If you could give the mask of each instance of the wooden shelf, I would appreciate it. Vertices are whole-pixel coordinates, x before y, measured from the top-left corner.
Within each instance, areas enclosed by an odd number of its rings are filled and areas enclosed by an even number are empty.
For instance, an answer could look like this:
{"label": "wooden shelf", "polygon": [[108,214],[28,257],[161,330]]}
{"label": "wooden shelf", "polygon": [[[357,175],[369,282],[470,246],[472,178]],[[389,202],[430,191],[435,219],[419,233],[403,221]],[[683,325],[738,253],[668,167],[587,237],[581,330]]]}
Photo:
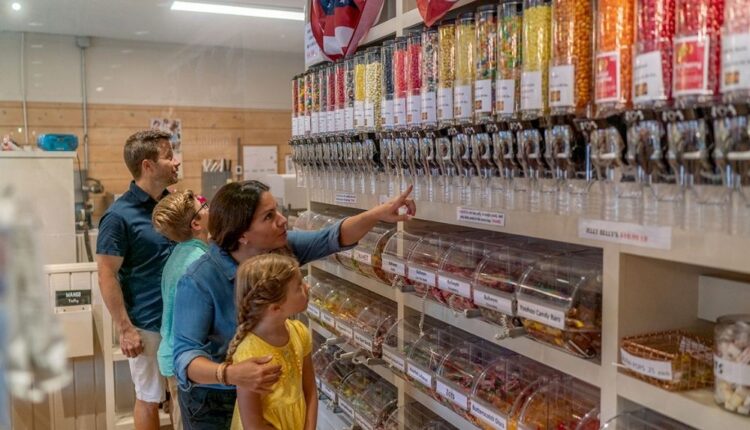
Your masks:
{"label": "wooden shelf", "polygon": [[393,288],[379,281],[372,279],[350,270],[338,264],[332,263],[328,261],[319,261],[311,263],[312,267],[330,274],[366,289],[392,301],[397,301],[397,291]]}
{"label": "wooden shelf", "polygon": [[617,394],[628,400],[641,405],[701,430],[732,429],[750,429],[750,418],[727,411],[714,402],[712,389],[702,389],[683,392],[670,392],[660,388],[624,374],[617,374]]}

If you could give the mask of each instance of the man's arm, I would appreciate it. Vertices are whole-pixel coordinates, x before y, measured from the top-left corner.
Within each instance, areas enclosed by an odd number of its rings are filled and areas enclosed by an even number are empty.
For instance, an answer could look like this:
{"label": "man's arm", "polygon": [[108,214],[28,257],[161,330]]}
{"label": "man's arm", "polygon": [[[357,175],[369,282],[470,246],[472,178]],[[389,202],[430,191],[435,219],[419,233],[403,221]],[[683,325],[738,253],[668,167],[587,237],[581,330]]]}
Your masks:
{"label": "man's arm", "polygon": [[132,323],[126,311],[123,298],[121,287],[117,278],[117,274],[125,258],[117,256],[97,254],[97,260],[99,287],[105,304],[119,333],[120,345],[122,351],[124,355],[130,358],[136,357],[143,352],[143,346],[140,335]]}
{"label": "man's arm", "polygon": [[[382,222],[393,223],[401,221],[407,221],[416,215],[416,206],[413,200],[409,196],[414,186],[410,186],[407,190],[399,196],[394,198],[387,202],[367,211],[351,217],[346,218],[341,225],[339,238],[341,246],[350,246],[355,244],[371,230],[377,223]],[[405,207],[405,211],[400,210]]]}

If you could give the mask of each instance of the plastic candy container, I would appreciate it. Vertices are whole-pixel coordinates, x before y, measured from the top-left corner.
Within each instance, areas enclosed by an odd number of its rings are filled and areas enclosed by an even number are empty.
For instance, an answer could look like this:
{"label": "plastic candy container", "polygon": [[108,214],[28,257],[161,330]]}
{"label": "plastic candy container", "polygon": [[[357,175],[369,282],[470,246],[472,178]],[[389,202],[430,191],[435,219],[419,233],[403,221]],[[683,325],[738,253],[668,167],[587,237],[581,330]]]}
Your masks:
{"label": "plastic candy container", "polygon": [[380,130],[381,126],[382,77],[382,66],[379,47],[371,47],[366,52],[366,58],[367,62],[365,78],[365,130],[369,132]]}
{"label": "plastic candy container", "polygon": [[346,297],[334,307],[329,308],[330,313],[332,314],[335,320],[335,332],[346,339],[349,343],[353,343],[354,334],[353,329],[357,321],[359,314],[365,309],[375,304],[375,299],[372,297],[347,288],[342,289]]}
{"label": "plastic candy container", "polygon": [[408,36],[407,43],[406,73],[407,75],[407,99],[406,122],[410,129],[419,129],[421,122],[421,97],[422,75],[421,69],[422,65],[422,37],[421,32],[417,33],[415,32]]}
{"label": "plastic candy container", "polygon": [[407,359],[407,376],[409,380],[413,382],[415,386],[434,397],[438,398],[435,392],[435,377],[440,365],[445,357],[456,347],[462,347],[468,336],[451,329],[426,330],[412,347]]}
{"label": "plastic candy container", "polygon": [[406,37],[398,37],[395,42],[393,61],[394,102],[394,124],[396,129],[401,130],[405,129],[407,125],[406,120],[406,104],[408,84],[407,64],[408,50],[408,43]]}
{"label": "plastic candy container", "polygon": [[592,52],[593,22],[592,0],[552,0],[552,46],[549,85],[549,103],[552,113],[557,115],[572,114],[581,116],[585,115],[592,98]]}
{"label": "plastic candy container", "polygon": [[344,61],[344,82],[345,86],[344,123],[344,130],[348,133],[353,133],[355,130],[355,77],[355,67],[354,58],[349,58]]}
{"label": "plastic candy container", "polygon": [[621,362],[630,374],[645,381],[671,391],[689,390],[708,386],[713,382],[712,361],[712,341],[683,331],[673,330],[623,338],[621,342]]}
{"label": "plastic candy container", "polygon": [[601,258],[583,258],[570,254],[547,259],[539,260],[525,272],[519,281],[516,297],[517,303],[517,316],[521,318],[529,336],[582,357],[593,358],[599,355],[601,347],[602,279],[601,266]]}
{"label": "plastic candy container", "polygon": [[356,423],[364,430],[371,430],[380,429],[383,424],[397,407],[398,399],[398,393],[395,387],[382,380],[380,380],[367,388],[363,393],[354,400],[355,416]]}
{"label": "plastic candy container", "polygon": [[635,39],[634,22],[635,0],[598,0],[596,34],[595,81],[595,94],[596,116],[605,117],[619,113],[630,107],[632,96],[632,46]]}
{"label": "plastic candy container", "polygon": [[327,128],[328,110],[328,81],[329,69],[328,65],[321,65],[318,70],[319,92],[318,91],[320,112],[318,118],[318,132],[322,135],[327,134],[328,130]]}
{"label": "plastic candy container", "polygon": [[350,417],[356,420],[356,411],[354,407],[356,399],[365,393],[369,386],[373,386],[380,378],[365,366],[357,366],[354,371],[343,379],[336,392],[338,398],[337,402],[342,411]]}
{"label": "plastic candy container", "polygon": [[321,310],[325,310],[325,303],[326,297],[334,291],[333,286],[323,281],[316,281],[311,287],[309,293],[309,299],[307,311],[307,314],[310,319],[322,324]]}
{"label": "plastic candy container", "polygon": [[615,417],[610,420],[602,426],[601,430],[692,430],[694,428],[661,415],[653,411],[646,409],[641,410],[626,412]]}
{"label": "plastic candy container", "polygon": [[365,351],[368,358],[380,358],[382,353],[382,347],[386,334],[392,327],[395,324],[397,312],[395,306],[375,302],[362,309],[354,322],[352,344],[357,347]]}
{"label": "plastic candy container", "polygon": [[335,116],[336,106],[336,69],[334,64],[329,64],[326,68],[326,96],[327,100],[326,104],[327,108],[327,113],[326,118],[327,123],[326,128],[328,133],[332,134],[336,132]]}
{"label": "plastic candy container", "polygon": [[419,236],[403,231],[399,231],[389,238],[381,254],[381,267],[384,278],[384,282],[400,290],[405,291],[410,289],[411,283],[407,276],[407,266],[408,258],[412,250],[423,237]]}
{"label": "plastic candy container", "polygon": [[471,397],[471,421],[484,430],[493,430],[505,428],[513,428],[523,405],[534,392],[560,376],[557,372],[539,363],[518,355],[496,359],[486,367],[476,380]]}
{"label": "plastic candy container", "polygon": [[635,63],[633,73],[633,104],[639,108],[651,108],[660,107],[671,101],[672,87],[672,68],[673,40],[675,28],[675,0],[638,0],[637,4],[636,23]]}
{"label": "plastic candy container", "polygon": [[365,109],[366,87],[366,73],[367,65],[365,52],[360,52],[355,55],[354,60],[354,127],[357,132],[365,131]]}
{"label": "plastic candy container", "polygon": [[478,306],[474,304],[471,286],[478,266],[488,253],[497,249],[488,243],[476,240],[468,239],[453,244],[445,253],[441,260],[438,279],[438,288],[441,295],[441,301],[445,302],[451,309],[462,312],[476,310]]}
{"label": "plastic candy container", "polygon": [[557,380],[537,390],[527,401],[523,407],[518,422],[518,430],[544,430],[548,429],[563,430],[596,430],[600,429],[599,414],[599,390],[580,381],[570,378]]}
{"label": "plastic candy container", "polygon": [[408,268],[407,277],[412,283],[416,294],[420,297],[425,297],[439,302],[445,304],[443,293],[437,288],[437,273],[440,267],[440,263],[444,254],[452,245],[455,238],[437,233],[433,233],[424,237],[415,245],[410,254],[407,265]]}
{"label": "plastic candy container", "polygon": [[750,66],[747,61],[746,54],[746,47],[750,45],[750,3],[746,0],[725,0],[725,8],[724,27],[722,35],[721,81],[720,85],[722,94],[727,102],[747,100],[750,95]]}
{"label": "plastic candy container", "polygon": [[298,231],[306,231],[311,230],[310,223],[313,218],[318,214],[310,210],[307,210],[298,215],[297,219],[293,227],[293,230]]}
{"label": "plastic candy container", "polygon": [[381,48],[382,76],[382,80],[381,85],[383,96],[381,103],[381,118],[383,131],[392,130],[394,126],[394,96],[395,92],[394,81],[394,70],[393,66],[394,54],[394,40],[389,40],[384,42]]}
{"label": "plastic candy container", "polygon": [[313,367],[316,377],[316,387],[320,388],[321,376],[325,370],[331,363],[335,361],[335,355],[339,350],[336,346],[328,347],[319,347],[315,348],[314,346],[315,351],[312,356]]}
{"label": "plastic candy container", "polygon": [[508,1],[498,6],[497,56],[498,66],[498,74],[495,86],[495,112],[498,120],[511,118],[518,112],[520,100],[520,82],[522,19],[522,3],[518,1]]}
{"label": "plastic candy container", "polygon": [[[315,231],[322,229],[336,223],[338,219],[330,215],[326,214],[315,214],[310,220],[308,226],[308,230]],[[328,256],[328,260],[332,262],[341,262],[337,255]]]}
{"label": "plastic candy container", "polygon": [[376,226],[367,233],[359,242],[353,251],[353,259],[358,272],[373,279],[381,280],[388,283],[388,278],[381,268],[382,264],[382,254],[387,242],[394,233],[395,229],[384,226]]}
{"label": "plastic candy container", "polygon": [[405,378],[407,369],[406,366],[406,360],[412,348],[422,335],[423,332],[445,328],[445,324],[425,316],[425,322],[422,322],[419,316],[400,319],[396,324],[395,323],[387,333],[383,345],[383,351],[382,356],[392,371],[398,376]]}
{"label": "plastic candy container", "polygon": [[421,71],[422,75],[421,96],[421,123],[423,128],[435,128],[437,125],[437,102],[438,80],[438,70],[440,65],[438,61],[438,52],[440,48],[438,34],[438,30],[427,28],[422,33],[422,60]]}
{"label": "plastic candy container", "polygon": [[474,13],[466,13],[460,15],[455,24],[455,72],[454,95],[454,117],[456,122],[460,124],[471,123],[473,118],[473,106],[474,100],[473,93],[475,65],[474,64],[474,52],[476,35],[475,28]]}
{"label": "plastic candy container", "polygon": [[313,101],[313,82],[314,74],[312,70],[309,70],[304,76],[305,100],[304,98],[305,108],[305,120],[304,127],[305,135],[308,136],[311,134],[312,128],[312,111],[314,106]]}
{"label": "plastic candy container", "polygon": [[292,79],[292,119],[291,117],[292,125],[292,137],[296,137],[298,133],[297,125],[298,121],[298,99],[299,95],[298,82],[298,76],[294,76]]}
{"label": "plastic candy container", "polygon": [[549,0],[524,0],[523,20],[522,51],[523,52],[521,82],[521,102],[520,106],[523,117],[529,119],[533,119],[543,115],[548,111],[548,105],[549,63],[551,51],[551,8]]}
{"label": "plastic candy container", "polygon": [[332,332],[336,332],[336,315],[338,315],[341,307],[347,299],[348,292],[346,288],[337,285],[332,287],[330,291],[323,300],[320,307],[320,322],[323,327]]}
{"label": "plastic candy container", "polygon": [[496,57],[497,28],[496,9],[495,5],[485,5],[477,9],[476,16],[475,80],[474,87],[474,112],[475,122],[482,123],[493,121],[494,104],[493,83],[496,77],[497,64]]}
{"label": "plastic candy container", "polygon": [[346,130],[345,123],[346,89],[346,84],[345,80],[346,72],[345,61],[340,60],[335,63],[334,69],[335,71],[335,95],[334,114],[335,132],[342,132]]}
{"label": "plastic candy container", "polygon": [[319,374],[320,386],[320,391],[336,405],[338,398],[337,391],[346,377],[353,373],[356,368],[350,361],[342,360],[334,360]]}
{"label": "plastic candy container", "polygon": [[730,315],[719,318],[715,327],[714,376],[716,380],[715,389],[715,399],[718,404],[731,411],[750,416],[750,315]]}
{"label": "plastic candy container", "polygon": [[320,103],[320,81],[319,76],[321,67],[317,66],[310,70],[311,84],[310,88],[311,104],[311,135],[317,136],[319,133],[319,120],[321,108]]}
{"label": "plastic candy container", "polygon": [[453,100],[454,94],[455,66],[455,26],[453,21],[449,20],[441,23],[438,29],[438,41],[439,45],[438,58],[439,65],[438,70],[437,114],[438,124],[439,127],[447,127],[454,124],[454,104]]}
{"label": "plastic candy container", "polygon": [[676,23],[674,45],[674,73],[673,92],[676,103],[681,107],[688,107],[713,101],[719,90],[719,73],[721,61],[721,36],[720,31],[724,17],[724,0],[676,0]]}

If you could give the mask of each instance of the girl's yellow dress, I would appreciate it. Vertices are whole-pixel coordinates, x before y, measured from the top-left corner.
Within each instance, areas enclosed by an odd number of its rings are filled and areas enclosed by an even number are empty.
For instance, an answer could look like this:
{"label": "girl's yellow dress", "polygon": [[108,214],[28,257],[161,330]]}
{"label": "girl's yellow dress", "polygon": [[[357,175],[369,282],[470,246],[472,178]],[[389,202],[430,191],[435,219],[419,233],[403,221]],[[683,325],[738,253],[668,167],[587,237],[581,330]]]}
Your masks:
{"label": "girl's yellow dress", "polygon": [[[312,340],[309,330],[302,322],[294,320],[287,320],[286,324],[289,335],[289,342],[284,347],[276,347],[269,344],[259,337],[250,332],[239,345],[233,356],[233,362],[238,363],[248,359],[273,355],[272,363],[281,365],[281,377],[274,387],[272,392],[261,397],[264,419],[278,430],[300,430],[304,428],[306,413],[306,403],[304,395],[302,379],[303,360],[312,350]],[[231,430],[243,430],[239,409],[236,403]]]}

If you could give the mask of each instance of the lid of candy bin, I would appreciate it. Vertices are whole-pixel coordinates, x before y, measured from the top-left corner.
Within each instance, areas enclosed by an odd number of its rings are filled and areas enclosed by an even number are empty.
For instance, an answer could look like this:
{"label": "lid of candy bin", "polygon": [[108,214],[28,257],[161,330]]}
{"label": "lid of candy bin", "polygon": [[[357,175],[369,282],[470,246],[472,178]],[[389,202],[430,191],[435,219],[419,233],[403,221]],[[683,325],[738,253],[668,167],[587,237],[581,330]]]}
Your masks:
{"label": "lid of candy bin", "polygon": [[469,404],[468,400],[476,380],[488,365],[502,357],[509,357],[516,354],[484,340],[472,339],[460,344],[451,350],[442,360],[436,374],[436,390],[439,395],[451,401],[464,410],[469,411]]}
{"label": "lid of candy bin", "polygon": [[659,414],[651,410],[645,408],[640,410],[625,412],[618,415],[611,419],[601,427],[601,430],[694,430],[694,428]]}
{"label": "lid of candy bin", "polygon": [[338,359],[330,363],[321,373],[319,377],[321,384],[321,391],[334,401],[336,398],[336,391],[346,377],[350,374],[355,371],[356,367],[351,361]]}
{"label": "lid of candy bin", "polygon": [[332,346],[321,346],[315,350],[312,356],[313,367],[317,376],[315,378],[319,378],[325,370],[335,359],[336,352],[339,351],[339,348]]}
{"label": "lid of candy bin", "polygon": [[601,260],[591,256],[579,256],[575,254],[565,254],[549,258],[539,259],[527,269],[519,281],[516,297],[519,302],[519,315],[521,315],[520,303],[528,301],[541,306],[546,306],[564,311],[569,310],[584,295],[592,301],[591,307],[601,308],[602,276]]}
{"label": "lid of candy bin", "polygon": [[318,214],[310,210],[307,210],[298,215],[298,216],[294,226],[293,230],[297,230],[304,231],[310,230],[310,223],[313,218]]}
{"label": "lid of candy bin", "polygon": [[396,322],[397,312],[395,305],[387,305],[383,303],[373,303],[360,311],[354,326],[354,343],[358,346],[366,349],[371,352],[378,347],[376,344],[379,338],[384,338],[386,334]]}
{"label": "lid of candy bin", "polygon": [[456,237],[443,233],[430,233],[419,240],[412,249],[408,257],[409,277],[411,277],[412,268],[416,266],[421,266],[428,269],[438,270],[442,257],[452,244],[457,241]]}
{"label": "lid of candy bin", "polygon": [[374,430],[377,426],[385,421],[392,411],[396,409],[398,400],[398,393],[396,388],[389,383],[383,380],[379,380],[365,389],[366,390],[354,400],[354,405],[357,416],[357,421],[365,428]]}
{"label": "lid of candy bin", "polygon": [[404,231],[397,231],[388,240],[382,252],[382,268],[387,272],[397,275],[406,276],[406,270],[405,265],[410,253],[417,244],[424,236],[414,234]]}
{"label": "lid of candy bin", "polygon": [[509,355],[497,359],[488,364],[475,380],[471,396],[471,415],[481,421],[486,422],[492,426],[498,426],[506,423],[518,415],[526,399],[542,386],[559,377],[560,373],[540,363],[519,355]]}
{"label": "lid of candy bin", "polygon": [[[490,293],[494,297],[490,302],[496,310],[500,310],[509,315],[513,315],[513,308],[512,304],[519,280],[528,268],[532,266],[539,258],[543,258],[547,255],[540,249],[526,246],[520,242],[513,241],[491,250],[478,264],[472,284],[473,288],[477,290]],[[486,305],[489,299],[482,300],[482,296],[475,294],[474,298],[478,306]]]}
{"label": "lid of candy bin", "polygon": [[599,403],[600,397],[598,388],[594,387],[579,380],[569,377],[564,377],[553,381],[533,393],[523,405],[518,421],[518,430],[556,429],[569,430],[596,430],[600,429],[599,416]]}
{"label": "lid of candy bin", "polygon": [[[408,372],[410,376],[418,380],[424,385],[428,386],[432,385],[435,374],[443,360],[453,349],[462,345],[469,337],[467,333],[462,333],[449,327],[425,330],[413,346],[408,355]],[[412,369],[416,366],[415,370]]]}
{"label": "lid of candy bin", "polygon": [[[416,315],[400,319],[394,324],[386,334],[384,341],[384,349],[383,356],[386,361],[395,360],[404,361],[411,350],[411,348],[419,339],[422,335],[422,332],[440,328],[447,328],[446,324],[430,317],[425,315],[423,320],[420,315]],[[404,363],[397,363],[402,368]],[[398,357],[392,357],[395,353]]]}
{"label": "lid of candy bin", "polygon": [[440,264],[440,276],[454,278],[469,283],[474,279],[475,272],[480,262],[489,254],[500,249],[497,245],[485,241],[473,239],[463,239],[452,244],[442,256]]}
{"label": "lid of candy bin", "polygon": [[378,381],[378,376],[365,366],[357,366],[355,370],[345,377],[336,390],[338,398],[338,404],[349,416],[355,416],[354,400],[365,392],[368,387],[374,384]]}
{"label": "lid of candy bin", "polygon": [[[366,264],[372,265],[372,256],[378,254],[385,246],[390,236],[395,232],[395,228],[393,226],[381,225],[376,225],[361,238],[354,249],[355,259]],[[368,256],[363,261],[362,254]]]}
{"label": "lid of candy bin", "polygon": [[326,214],[317,214],[311,218],[309,222],[309,226],[308,230],[315,231],[321,229],[338,221],[336,217]]}

